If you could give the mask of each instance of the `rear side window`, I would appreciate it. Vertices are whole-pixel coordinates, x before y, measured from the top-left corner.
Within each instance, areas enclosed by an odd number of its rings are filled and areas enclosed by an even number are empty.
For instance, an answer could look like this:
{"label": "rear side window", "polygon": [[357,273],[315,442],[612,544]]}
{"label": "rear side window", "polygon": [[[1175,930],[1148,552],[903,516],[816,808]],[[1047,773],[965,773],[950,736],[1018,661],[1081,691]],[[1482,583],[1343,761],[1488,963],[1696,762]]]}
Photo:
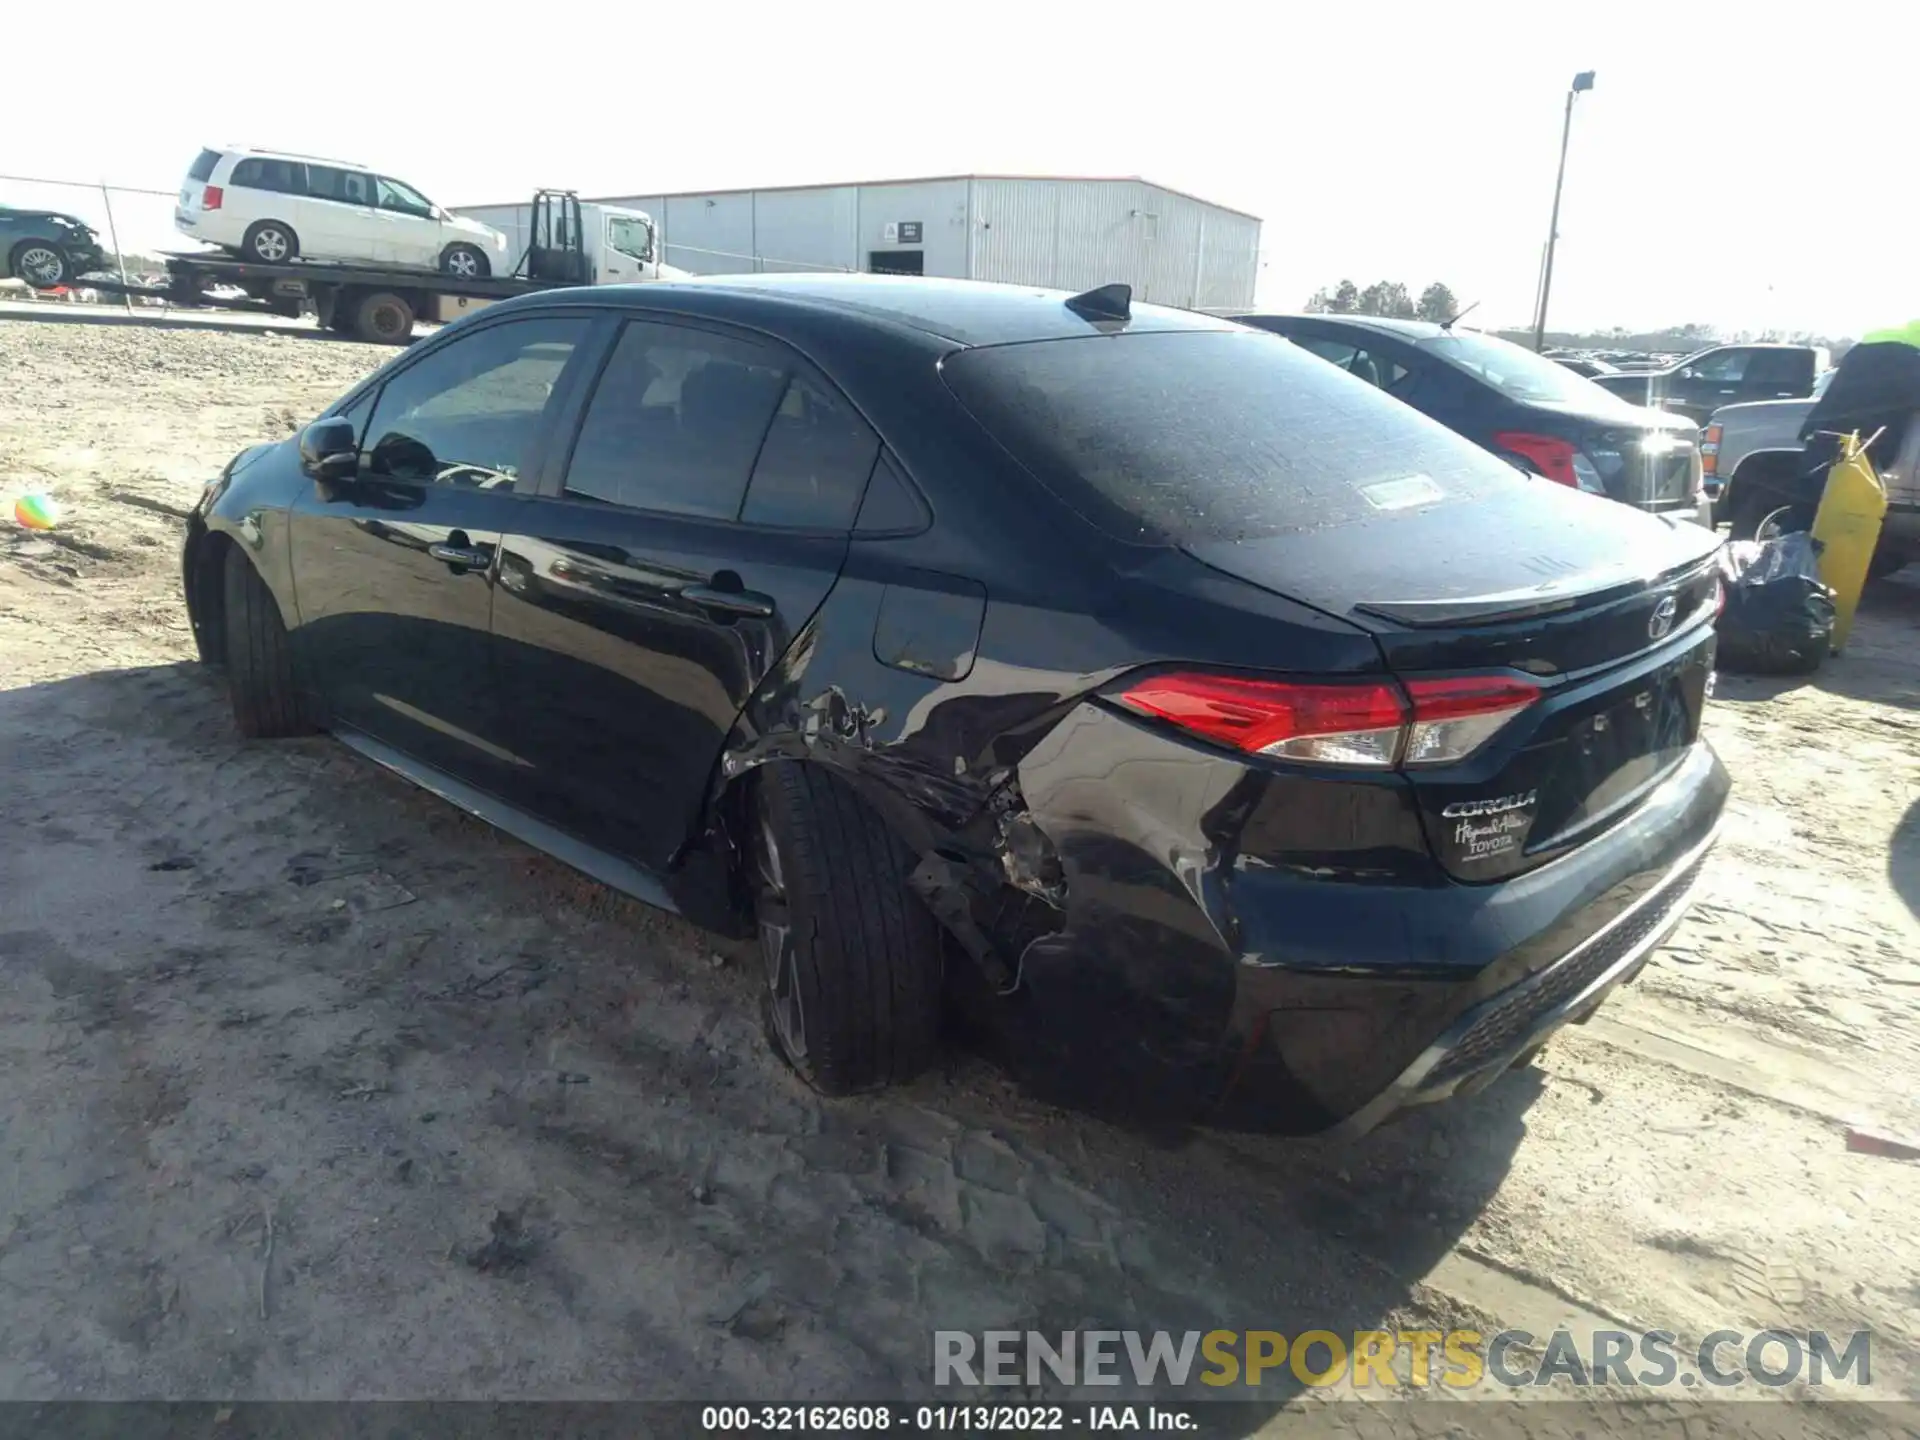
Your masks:
{"label": "rear side window", "polygon": [[306,182],[303,165],[288,160],[256,157],[241,161],[234,169],[230,182],[234,186],[288,194],[299,194],[304,191]]}
{"label": "rear side window", "polygon": [[195,159],[189,170],[189,178],[194,181],[203,183],[209,180],[221,158],[221,152],[204,148]]}
{"label": "rear side window", "polygon": [[801,374],[790,382],[760,450],[740,518],[753,524],[845,530],[851,527],[879,449],[879,440],[843,399]]}
{"label": "rear side window", "polygon": [[1804,384],[1808,381],[1812,367],[1810,353],[1791,350],[1764,350],[1754,352],[1745,372],[1745,383],[1758,387],[1789,387]]}
{"label": "rear side window", "polygon": [[567,472],[564,490],[568,496],[640,509],[731,520],[737,517],[755,461],[788,385],[789,367],[783,354],[759,344],[686,327],[634,321],[625,327],[589,402]]}
{"label": "rear side window", "polygon": [[1511,467],[1444,427],[1298,347],[1253,332],[1182,332],[1099,336],[971,349],[951,356],[941,366],[948,385],[975,416],[1043,485],[1101,529],[1123,540],[1178,545],[1325,529],[1400,512],[1462,502],[1526,481]]}
{"label": "rear side window", "polygon": [[1344,341],[1313,337],[1298,337],[1294,343],[1339,367],[1356,377],[1381,388],[1398,389],[1408,374],[1407,368],[1389,357],[1377,354],[1364,347]]}

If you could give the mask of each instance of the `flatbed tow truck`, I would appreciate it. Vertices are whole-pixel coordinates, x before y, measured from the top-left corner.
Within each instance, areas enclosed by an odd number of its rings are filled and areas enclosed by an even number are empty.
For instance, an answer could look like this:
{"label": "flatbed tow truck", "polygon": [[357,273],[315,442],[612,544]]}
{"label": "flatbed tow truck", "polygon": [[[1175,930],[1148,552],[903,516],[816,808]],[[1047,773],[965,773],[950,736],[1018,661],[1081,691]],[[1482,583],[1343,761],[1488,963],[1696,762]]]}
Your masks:
{"label": "flatbed tow truck", "polygon": [[175,306],[271,314],[295,319],[311,310],[323,328],[371,343],[406,344],[417,320],[445,323],[500,299],[544,289],[593,283],[595,277],[584,247],[580,203],[573,191],[540,190],[534,196],[529,244],[510,275],[470,279],[441,272],[299,259],[273,264],[211,252],[165,254],[168,282],[151,286],[88,278],[84,284],[103,293],[161,299]]}

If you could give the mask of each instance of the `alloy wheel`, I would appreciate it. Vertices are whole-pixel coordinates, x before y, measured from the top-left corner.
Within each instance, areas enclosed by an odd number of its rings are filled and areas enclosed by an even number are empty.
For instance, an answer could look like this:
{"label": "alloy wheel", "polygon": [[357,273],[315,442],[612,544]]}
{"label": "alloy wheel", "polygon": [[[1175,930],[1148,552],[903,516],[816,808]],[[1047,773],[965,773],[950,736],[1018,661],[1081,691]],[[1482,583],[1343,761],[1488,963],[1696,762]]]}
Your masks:
{"label": "alloy wheel", "polygon": [[254,252],[259,258],[271,262],[275,262],[285,259],[290,248],[290,243],[286,233],[278,229],[269,227],[258,232],[253,243]]}
{"label": "alloy wheel", "polygon": [[61,283],[65,277],[65,262],[60,254],[49,247],[36,245],[28,247],[21,253],[18,263],[20,278],[35,286],[53,286]]}
{"label": "alloy wheel", "polygon": [[448,273],[465,278],[474,278],[478,271],[478,258],[471,250],[455,249],[448,254],[446,265]]}

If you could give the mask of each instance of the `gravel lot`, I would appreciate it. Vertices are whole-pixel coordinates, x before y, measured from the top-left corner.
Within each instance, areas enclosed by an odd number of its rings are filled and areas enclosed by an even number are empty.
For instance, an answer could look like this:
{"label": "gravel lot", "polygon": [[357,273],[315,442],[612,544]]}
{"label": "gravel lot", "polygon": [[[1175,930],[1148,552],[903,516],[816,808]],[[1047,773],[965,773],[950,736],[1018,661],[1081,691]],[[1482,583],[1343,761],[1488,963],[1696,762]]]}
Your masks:
{"label": "gravel lot", "polygon": [[[1722,680],[1709,728],[1738,781],[1730,824],[1693,917],[1635,987],[1487,1094],[1348,1146],[1206,1136],[1172,1146],[1035,1104],[965,1055],[900,1094],[826,1104],[765,1053],[745,954],[602,889],[368,765],[331,741],[241,744],[217,678],[194,665],[176,570],[181,515],[232,451],[301,422],[390,351],[298,335],[0,319],[0,497],[50,490],[69,518],[50,538],[0,527],[0,1073],[0,1397],[652,1397],[837,1400],[926,1395],[933,1328],[1362,1328],[1647,1325],[1673,1329],[1872,1328],[1875,1392],[1920,1399],[1920,1163],[1848,1152],[1846,1126],[1920,1137],[1920,577],[1888,582],[1870,597],[1851,650],[1809,684]],[[1718,1404],[1687,1433],[1735,1433],[1752,1407]],[[1853,1425],[1831,1411],[1804,1433]]]}

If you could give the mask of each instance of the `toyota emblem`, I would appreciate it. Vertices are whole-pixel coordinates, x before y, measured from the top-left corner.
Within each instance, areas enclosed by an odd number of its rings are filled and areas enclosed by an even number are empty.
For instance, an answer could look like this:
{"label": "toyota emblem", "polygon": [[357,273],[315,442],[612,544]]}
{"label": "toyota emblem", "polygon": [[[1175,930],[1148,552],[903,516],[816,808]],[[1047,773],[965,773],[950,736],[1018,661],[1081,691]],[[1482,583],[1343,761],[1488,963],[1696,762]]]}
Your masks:
{"label": "toyota emblem", "polygon": [[1657,604],[1648,620],[1648,633],[1651,639],[1658,640],[1667,635],[1672,628],[1677,614],[1677,602],[1674,596],[1668,595]]}

